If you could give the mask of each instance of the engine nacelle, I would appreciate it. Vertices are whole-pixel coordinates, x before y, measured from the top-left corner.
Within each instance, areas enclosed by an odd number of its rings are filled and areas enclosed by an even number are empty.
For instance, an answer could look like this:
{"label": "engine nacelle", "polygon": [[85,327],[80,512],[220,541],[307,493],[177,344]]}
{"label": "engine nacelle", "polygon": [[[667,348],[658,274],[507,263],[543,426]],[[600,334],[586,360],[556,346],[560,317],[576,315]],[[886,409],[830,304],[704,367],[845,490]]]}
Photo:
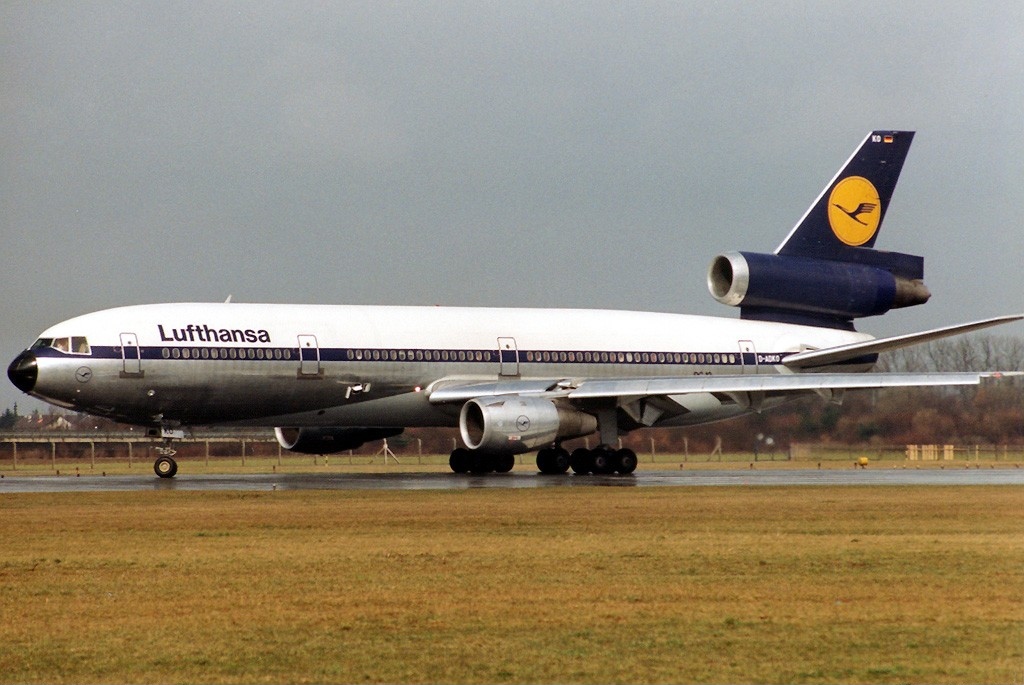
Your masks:
{"label": "engine nacelle", "polygon": [[477,398],[467,401],[460,413],[460,430],[464,443],[471,449],[511,453],[521,453],[549,445],[557,440],[587,435],[597,430],[597,421],[594,416],[569,408],[561,407],[549,400],[508,395]]}
{"label": "engine nacelle", "polygon": [[743,307],[743,318],[785,320],[788,313],[801,317],[850,321],[855,318],[882,314],[891,309],[923,304],[931,295],[921,280],[894,275],[890,270],[872,264],[743,252],[730,252],[717,256],[711,263],[708,274],[708,287],[715,299],[724,304]]}
{"label": "engine nacelle", "polygon": [[326,426],[324,427],[275,427],[275,437],[283,448],[293,452],[305,454],[331,454],[359,447],[368,441],[382,439],[401,434],[403,428],[371,428]]}

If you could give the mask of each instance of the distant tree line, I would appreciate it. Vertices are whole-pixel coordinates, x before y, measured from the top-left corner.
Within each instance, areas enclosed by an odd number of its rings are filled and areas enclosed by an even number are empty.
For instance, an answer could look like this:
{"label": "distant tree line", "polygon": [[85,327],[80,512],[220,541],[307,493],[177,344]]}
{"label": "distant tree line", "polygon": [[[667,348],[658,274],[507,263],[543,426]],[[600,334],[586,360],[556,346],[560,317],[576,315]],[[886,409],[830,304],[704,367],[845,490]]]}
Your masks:
{"label": "distant tree line", "polygon": [[15,428],[19,420],[17,405],[16,403],[13,408],[6,408],[0,418],[0,430],[11,430]]}

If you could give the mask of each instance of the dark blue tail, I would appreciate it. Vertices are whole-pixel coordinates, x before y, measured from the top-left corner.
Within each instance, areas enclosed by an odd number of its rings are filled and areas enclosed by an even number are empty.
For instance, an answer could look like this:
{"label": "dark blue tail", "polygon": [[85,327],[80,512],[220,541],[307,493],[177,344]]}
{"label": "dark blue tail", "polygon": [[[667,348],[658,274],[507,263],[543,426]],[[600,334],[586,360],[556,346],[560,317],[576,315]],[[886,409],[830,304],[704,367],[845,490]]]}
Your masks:
{"label": "dark blue tail", "polygon": [[882,314],[890,309],[921,304],[930,296],[923,283],[923,257],[872,250],[914,135],[913,131],[873,131],[867,136],[772,255],[740,252],[722,254],[712,262],[708,279],[710,291],[720,302],[741,307],[742,318],[852,329],[855,318]]}
{"label": "dark blue tail", "polygon": [[825,188],[776,251],[778,255],[811,257],[844,261],[850,260],[850,248],[873,247],[914,136],[913,131],[874,131],[868,135],[855,152]]}

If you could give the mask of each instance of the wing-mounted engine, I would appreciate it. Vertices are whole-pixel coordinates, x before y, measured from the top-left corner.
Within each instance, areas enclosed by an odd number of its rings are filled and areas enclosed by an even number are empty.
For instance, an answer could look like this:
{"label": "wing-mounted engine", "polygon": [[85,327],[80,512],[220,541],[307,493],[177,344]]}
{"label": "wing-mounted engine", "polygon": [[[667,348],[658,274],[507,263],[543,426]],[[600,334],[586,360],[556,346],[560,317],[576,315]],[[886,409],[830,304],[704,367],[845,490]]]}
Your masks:
{"label": "wing-mounted engine", "polygon": [[742,318],[852,329],[852,319],[883,314],[891,309],[922,304],[931,296],[923,281],[923,259],[916,256],[862,249],[855,252],[860,259],[850,260],[850,250],[844,256],[844,261],[743,252],[729,252],[716,257],[709,268],[708,287],[715,299],[724,304],[741,307]]}
{"label": "wing-mounted engine", "polygon": [[597,430],[597,421],[594,416],[571,408],[559,406],[548,400],[537,398],[509,395],[474,398],[465,403],[460,414],[460,432],[467,447],[487,451],[521,453],[550,445],[555,441],[591,434]]}
{"label": "wing-mounted engine", "polygon": [[323,427],[275,427],[275,435],[281,447],[293,452],[305,454],[331,454],[359,447],[366,442],[390,437],[400,434],[403,428],[370,428],[325,426]]}

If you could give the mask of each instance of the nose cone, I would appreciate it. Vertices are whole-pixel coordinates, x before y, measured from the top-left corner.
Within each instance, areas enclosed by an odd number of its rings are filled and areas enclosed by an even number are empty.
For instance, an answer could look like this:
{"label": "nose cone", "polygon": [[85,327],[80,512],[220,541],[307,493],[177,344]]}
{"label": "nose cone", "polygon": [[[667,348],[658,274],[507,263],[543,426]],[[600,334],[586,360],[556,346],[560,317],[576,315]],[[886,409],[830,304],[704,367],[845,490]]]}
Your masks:
{"label": "nose cone", "polygon": [[8,377],[14,385],[27,394],[32,391],[36,383],[38,375],[38,369],[36,356],[28,351],[24,351],[14,359],[8,368]]}

